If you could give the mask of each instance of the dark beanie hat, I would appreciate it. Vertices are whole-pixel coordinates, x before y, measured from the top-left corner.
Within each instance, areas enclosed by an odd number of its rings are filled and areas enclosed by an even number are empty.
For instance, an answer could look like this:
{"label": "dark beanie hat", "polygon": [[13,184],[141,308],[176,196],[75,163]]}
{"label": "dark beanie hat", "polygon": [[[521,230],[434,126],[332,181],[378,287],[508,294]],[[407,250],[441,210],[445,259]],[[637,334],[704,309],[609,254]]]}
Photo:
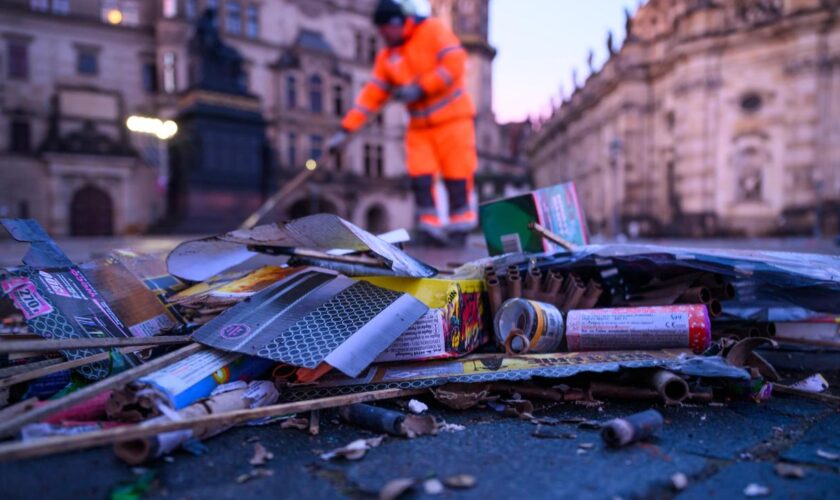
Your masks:
{"label": "dark beanie hat", "polygon": [[373,17],[374,24],[379,26],[391,23],[393,20],[397,19],[402,22],[406,19],[406,15],[402,6],[396,0],[380,0],[374,12]]}

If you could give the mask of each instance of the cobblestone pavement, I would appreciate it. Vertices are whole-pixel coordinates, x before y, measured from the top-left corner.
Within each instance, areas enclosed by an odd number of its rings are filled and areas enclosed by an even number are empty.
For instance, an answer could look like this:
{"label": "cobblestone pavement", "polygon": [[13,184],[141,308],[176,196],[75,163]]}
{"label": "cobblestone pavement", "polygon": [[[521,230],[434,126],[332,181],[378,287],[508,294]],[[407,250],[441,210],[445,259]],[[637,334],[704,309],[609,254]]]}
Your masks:
{"label": "cobblestone pavement", "polygon": [[[200,457],[177,451],[169,462],[160,459],[146,466],[156,472],[157,481],[150,494],[154,498],[372,498],[387,481],[400,477],[443,478],[457,474],[472,474],[478,481],[473,489],[446,492],[446,498],[740,498],[751,482],[770,489],[770,498],[832,498],[840,487],[840,463],[819,457],[817,450],[840,453],[840,413],[820,402],[779,396],[767,403],[737,402],[727,406],[658,407],[666,419],[666,425],[653,441],[617,450],[605,448],[597,432],[564,424],[565,430],[577,436],[570,439],[541,439],[533,436],[534,424],[487,410],[449,411],[430,403],[433,413],[449,422],[464,425],[464,430],[413,439],[390,438],[358,462],[323,462],[317,454],[374,434],[341,423],[329,413],[322,416],[321,435],[313,437],[301,430],[281,430],[279,425],[238,428],[205,442],[209,451]],[[0,490],[5,498],[104,498],[114,485],[135,478],[138,472],[119,462],[108,448],[87,451],[0,465]],[[537,416],[602,420],[645,409],[639,404],[609,402],[598,408],[565,403],[538,407]],[[266,467],[274,473],[239,485],[235,478],[250,471],[254,437],[276,456]],[[803,479],[786,479],[773,472],[778,461],[800,464],[806,473]],[[678,472],[687,475],[688,487],[680,493],[671,486],[671,477]],[[419,491],[409,498],[425,497]]]}

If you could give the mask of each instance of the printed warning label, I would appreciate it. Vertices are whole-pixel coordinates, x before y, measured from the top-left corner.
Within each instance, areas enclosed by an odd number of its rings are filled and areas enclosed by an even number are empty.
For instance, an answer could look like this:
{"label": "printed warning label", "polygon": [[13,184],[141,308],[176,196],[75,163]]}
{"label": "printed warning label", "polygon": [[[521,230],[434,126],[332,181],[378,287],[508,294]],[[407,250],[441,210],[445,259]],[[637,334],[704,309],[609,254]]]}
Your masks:
{"label": "printed warning label", "polygon": [[443,310],[430,310],[400,336],[396,340],[393,344],[376,358],[375,362],[382,362],[414,360],[445,355],[444,320]]}

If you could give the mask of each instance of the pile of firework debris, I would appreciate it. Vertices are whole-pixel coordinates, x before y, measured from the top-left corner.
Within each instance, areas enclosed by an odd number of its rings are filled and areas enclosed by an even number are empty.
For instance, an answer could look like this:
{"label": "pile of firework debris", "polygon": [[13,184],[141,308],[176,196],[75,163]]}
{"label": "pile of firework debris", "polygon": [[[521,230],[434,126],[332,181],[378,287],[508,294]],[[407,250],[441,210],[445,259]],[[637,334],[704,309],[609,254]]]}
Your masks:
{"label": "pile of firework debris", "polygon": [[[612,398],[651,400],[651,404],[720,403],[745,398],[760,401],[779,390],[816,398],[825,385],[783,386],[773,365],[762,355],[782,342],[838,348],[836,315],[840,315],[840,258],[802,254],[688,249],[630,245],[590,245],[573,185],[562,185],[483,205],[481,213],[489,256],[448,270],[437,270],[404,252],[405,231],[375,236],[333,215],[323,214],[182,243],[168,254],[142,254],[123,249],[82,265],[71,262],[34,220],[2,220],[5,230],[29,248],[21,266],[0,271],[0,439],[0,461],[111,444],[120,458],[132,465],[160,457],[241,424],[297,427],[318,433],[320,410],[334,410],[345,421],[386,434],[409,437],[440,432],[449,425],[429,414],[425,403],[412,399],[407,413],[367,403],[414,398],[460,410],[486,405],[529,417],[532,398],[561,402],[588,402]],[[617,447],[646,437],[662,425],[661,414],[651,411],[602,424],[604,441]],[[324,455],[324,459],[357,458],[379,443],[370,438]]]}

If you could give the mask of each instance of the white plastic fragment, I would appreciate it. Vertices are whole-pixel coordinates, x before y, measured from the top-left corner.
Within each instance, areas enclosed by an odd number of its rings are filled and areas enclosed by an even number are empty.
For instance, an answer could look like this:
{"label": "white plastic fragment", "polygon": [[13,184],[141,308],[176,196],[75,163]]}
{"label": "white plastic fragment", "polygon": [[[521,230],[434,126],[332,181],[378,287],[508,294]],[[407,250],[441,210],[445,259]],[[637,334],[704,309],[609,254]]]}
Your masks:
{"label": "white plastic fragment", "polygon": [[825,378],[819,373],[813,375],[791,385],[791,387],[800,390],[813,393],[819,393],[823,392],[829,388],[829,384]]}
{"label": "white plastic fragment", "polygon": [[408,408],[411,413],[417,414],[421,414],[429,409],[427,405],[419,400],[411,399],[408,404]]}
{"label": "white plastic fragment", "polygon": [[671,476],[671,482],[675,490],[680,491],[684,490],[688,484],[688,479],[686,475],[681,472],[677,472]]}
{"label": "white plastic fragment", "polygon": [[424,481],[423,486],[425,493],[429,495],[437,495],[443,493],[444,487],[443,483],[439,479],[434,478]]}
{"label": "white plastic fragment", "polygon": [[743,494],[748,497],[767,496],[770,494],[770,489],[766,486],[754,483],[751,483],[744,489]]}

